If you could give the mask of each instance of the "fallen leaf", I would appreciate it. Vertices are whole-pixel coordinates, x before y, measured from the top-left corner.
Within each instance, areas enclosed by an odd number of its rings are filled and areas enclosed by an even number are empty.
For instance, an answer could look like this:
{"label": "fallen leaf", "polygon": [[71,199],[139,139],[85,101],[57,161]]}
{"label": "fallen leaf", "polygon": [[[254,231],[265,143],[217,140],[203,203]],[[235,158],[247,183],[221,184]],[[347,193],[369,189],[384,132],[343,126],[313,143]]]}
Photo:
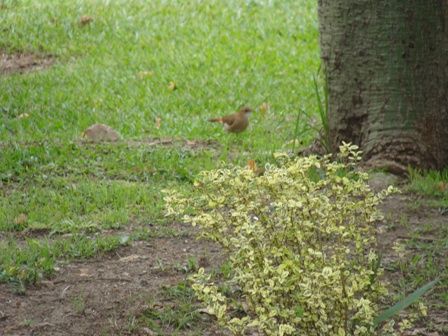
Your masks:
{"label": "fallen leaf", "polygon": [[210,309],[204,308],[200,308],[196,310],[196,312],[210,315],[214,315],[208,310]]}
{"label": "fallen leaf", "polygon": [[161,125],[161,119],[160,117],[156,117],[156,124],[155,122],[156,129],[160,129]]}
{"label": "fallen leaf", "polygon": [[448,183],[442,181],[437,184],[437,188],[440,192],[444,192],[447,191],[448,187]]}
{"label": "fallen leaf", "polygon": [[266,169],[257,167],[256,162],[253,160],[248,160],[248,166],[250,170],[254,173],[254,175],[258,177],[264,174]]}
{"label": "fallen leaf", "polygon": [[154,72],[152,71],[141,71],[137,73],[137,77],[141,79],[149,78],[153,76],[154,74]]}
{"label": "fallen leaf", "polygon": [[28,218],[26,214],[22,213],[18,215],[14,220],[14,222],[15,224],[20,226],[24,224],[28,221]]}
{"label": "fallen leaf", "polygon": [[267,102],[263,102],[260,106],[259,108],[260,114],[264,117],[270,110],[270,106]]}
{"label": "fallen leaf", "polygon": [[168,88],[170,91],[173,91],[177,89],[176,83],[173,81],[171,81],[170,83],[169,81]]}
{"label": "fallen leaf", "polygon": [[90,24],[93,20],[92,16],[84,15],[80,17],[79,22],[80,25],[83,26]]}
{"label": "fallen leaf", "polygon": [[19,115],[18,114],[17,119],[25,119],[29,117],[29,114],[27,113],[23,113]]}
{"label": "fallen leaf", "polygon": [[255,161],[253,160],[248,160],[248,165],[249,169],[253,171],[255,174],[256,169],[257,171],[257,166]]}

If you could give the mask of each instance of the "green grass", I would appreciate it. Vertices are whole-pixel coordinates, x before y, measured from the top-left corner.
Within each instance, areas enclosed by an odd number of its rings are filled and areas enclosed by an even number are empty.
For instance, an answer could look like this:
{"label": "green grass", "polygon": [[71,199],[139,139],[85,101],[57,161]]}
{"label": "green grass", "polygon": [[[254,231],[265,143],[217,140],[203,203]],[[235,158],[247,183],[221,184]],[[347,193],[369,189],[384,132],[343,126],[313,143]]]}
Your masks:
{"label": "green grass", "polygon": [[[314,0],[291,1],[238,0],[224,1],[169,1],[7,0],[0,0],[0,51],[53,55],[55,64],[45,70],[0,76],[0,280],[20,284],[20,288],[52,274],[59,260],[88,257],[119,246],[120,235],[125,234],[134,239],[147,239],[158,234],[177,234],[164,227],[162,190],[171,187],[191,189],[191,182],[199,171],[232,163],[245,164],[248,159],[255,159],[261,165],[272,160],[272,152],[291,146],[286,144],[300,134],[306,143],[313,137],[304,123],[295,124],[298,113],[313,114],[317,111],[312,79],[319,67],[316,4]],[[238,137],[224,133],[219,126],[206,121],[209,117],[232,112],[242,105],[254,106],[250,129]],[[79,139],[84,129],[95,122],[106,123],[120,132],[123,140],[116,144],[83,144]],[[152,146],[144,143],[146,139],[157,137],[176,139],[172,146]],[[186,146],[182,139],[212,141],[217,145],[200,149]],[[84,14],[94,18],[90,25],[81,26],[78,21]],[[264,103],[270,104],[269,112],[263,113],[258,107]],[[156,225],[156,230],[148,231],[149,225]],[[173,80],[176,90],[167,87]]]}
{"label": "green grass", "polygon": [[148,307],[139,318],[139,323],[148,327],[157,335],[174,335],[183,334],[182,331],[188,330],[190,335],[204,335],[204,320],[198,310],[200,306],[193,291],[187,282],[183,281],[174,286],[166,287],[162,293],[162,300],[163,304],[155,304],[155,302],[150,302]]}
{"label": "green grass", "polygon": [[[446,311],[448,306],[448,264],[447,260],[448,252],[448,228],[446,224],[448,219],[448,171],[422,171],[409,169],[409,182],[406,189],[423,197],[408,205],[411,212],[416,211],[421,212],[418,225],[409,223],[405,214],[399,224],[409,236],[398,244],[402,246],[402,256],[395,261],[392,266],[397,278],[394,282],[397,289],[397,299],[402,297],[431,280],[441,279],[432,296],[432,300],[429,301],[430,309],[436,309],[440,311]],[[448,329],[441,325],[441,332],[446,333]],[[431,211],[432,207],[432,213],[427,215],[427,211]]]}
{"label": "green grass", "polygon": [[[161,190],[180,183],[188,186],[198,171],[213,167],[213,157],[210,152],[198,153],[175,148],[164,149],[110,145],[86,146],[70,144],[59,146],[32,146],[24,148],[8,148],[3,153],[6,159],[0,163],[0,178],[6,186],[1,192],[0,205],[0,231],[16,231],[26,229],[45,229],[58,232],[74,232],[118,228],[130,222],[156,222],[162,216],[161,197]],[[14,222],[21,214],[25,214],[28,220],[19,226]]]}
{"label": "green grass", "polygon": [[409,189],[414,192],[429,196],[438,197],[447,202],[448,202],[448,170],[423,172],[418,170],[411,169],[409,170],[410,182]]}
{"label": "green grass", "polygon": [[430,171],[424,172],[412,169],[409,172],[410,177],[409,190],[428,197],[420,202],[431,207],[436,208],[443,214],[448,215],[448,170],[436,171]]}
{"label": "green grass", "polygon": [[[40,140],[54,138],[71,140],[79,136],[83,129],[95,122],[104,122],[120,131],[125,137],[166,136],[225,140],[227,136],[205,120],[212,115],[231,112],[244,103],[256,107],[266,101],[272,106],[272,113],[264,118],[255,113],[251,132],[244,135],[252,150],[274,150],[291,136],[293,117],[298,110],[315,111],[315,100],[312,89],[312,75],[317,71],[319,63],[315,1],[308,0],[298,1],[163,1],[49,1],[23,0],[19,1],[6,1],[6,8],[0,14],[2,34],[0,49],[37,51],[57,56],[57,64],[46,71],[24,75],[14,75],[0,80],[0,97],[5,123],[14,133],[2,129],[0,140]],[[95,19],[90,25],[82,27],[78,24],[79,16],[88,14]],[[153,75],[142,80],[138,75],[142,71],[151,71]],[[178,89],[172,92],[167,88],[169,81],[174,81]],[[162,119],[161,127],[157,130],[155,120],[158,116]],[[23,112],[31,116],[26,119],[16,119]]]}
{"label": "green grass", "polygon": [[116,236],[108,236],[93,238],[81,235],[74,235],[69,238],[59,239],[55,241],[33,239],[29,239],[24,242],[19,243],[13,240],[0,242],[0,281],[12,283],[18,292],[23,292],[28,284],[36,282],[44,277],[50,276],[55,272],[57,260],[61,258],[70,259],[91,257],[100,252],[106,252],[114,249],[121,245],[125,244],[128,240],[124,238]]}

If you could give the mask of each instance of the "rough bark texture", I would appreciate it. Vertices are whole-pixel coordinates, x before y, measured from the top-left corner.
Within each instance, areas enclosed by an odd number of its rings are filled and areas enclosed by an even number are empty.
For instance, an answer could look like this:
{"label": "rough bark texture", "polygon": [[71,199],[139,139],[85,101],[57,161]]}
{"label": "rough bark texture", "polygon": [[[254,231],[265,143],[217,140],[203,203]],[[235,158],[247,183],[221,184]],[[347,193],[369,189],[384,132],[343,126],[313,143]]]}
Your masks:
{"label": "rough bark texture", "polygon": [[328,81],[330,137],[335,148],[342,140],[358,144],[364,152],[364,159],[374,166],[386,168],[393,171],[403,171],[409,165],[425,168],[442,168],[448,166],[448,0],[319,0],[320,41],[322,58],[326,68]]}

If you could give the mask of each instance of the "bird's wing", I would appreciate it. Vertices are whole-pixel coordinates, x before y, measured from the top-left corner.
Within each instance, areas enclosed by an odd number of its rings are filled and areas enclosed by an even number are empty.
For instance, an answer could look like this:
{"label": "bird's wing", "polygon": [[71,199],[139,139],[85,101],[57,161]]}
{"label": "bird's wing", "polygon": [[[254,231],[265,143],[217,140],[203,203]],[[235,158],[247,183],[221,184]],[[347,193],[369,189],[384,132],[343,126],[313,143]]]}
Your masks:
{"label": "bird's wing", "polygon": [[233,122],[234,124],[237,118],[234,116],[236,115],[231,114],[233,115],[228,115],[221,118],[222,122],[230,126],[232,126]]}

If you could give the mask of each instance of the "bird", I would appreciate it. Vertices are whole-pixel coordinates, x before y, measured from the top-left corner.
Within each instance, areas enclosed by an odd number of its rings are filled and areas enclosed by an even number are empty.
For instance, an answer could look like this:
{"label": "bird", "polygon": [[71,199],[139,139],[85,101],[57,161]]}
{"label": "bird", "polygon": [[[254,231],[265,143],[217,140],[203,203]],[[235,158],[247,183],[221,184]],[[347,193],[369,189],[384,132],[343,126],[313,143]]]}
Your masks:
{"label": "bird", "polygon": [[212,118],[207,121],[212,122],[218,122],[223,124],[224,128],[227,132],[234,133],[240,133],[247,129],[249,122],[249,116],[253,110],[251,108],[246,106],[241,108],[238,112],[228,115],[221,117],[216,118]]}

